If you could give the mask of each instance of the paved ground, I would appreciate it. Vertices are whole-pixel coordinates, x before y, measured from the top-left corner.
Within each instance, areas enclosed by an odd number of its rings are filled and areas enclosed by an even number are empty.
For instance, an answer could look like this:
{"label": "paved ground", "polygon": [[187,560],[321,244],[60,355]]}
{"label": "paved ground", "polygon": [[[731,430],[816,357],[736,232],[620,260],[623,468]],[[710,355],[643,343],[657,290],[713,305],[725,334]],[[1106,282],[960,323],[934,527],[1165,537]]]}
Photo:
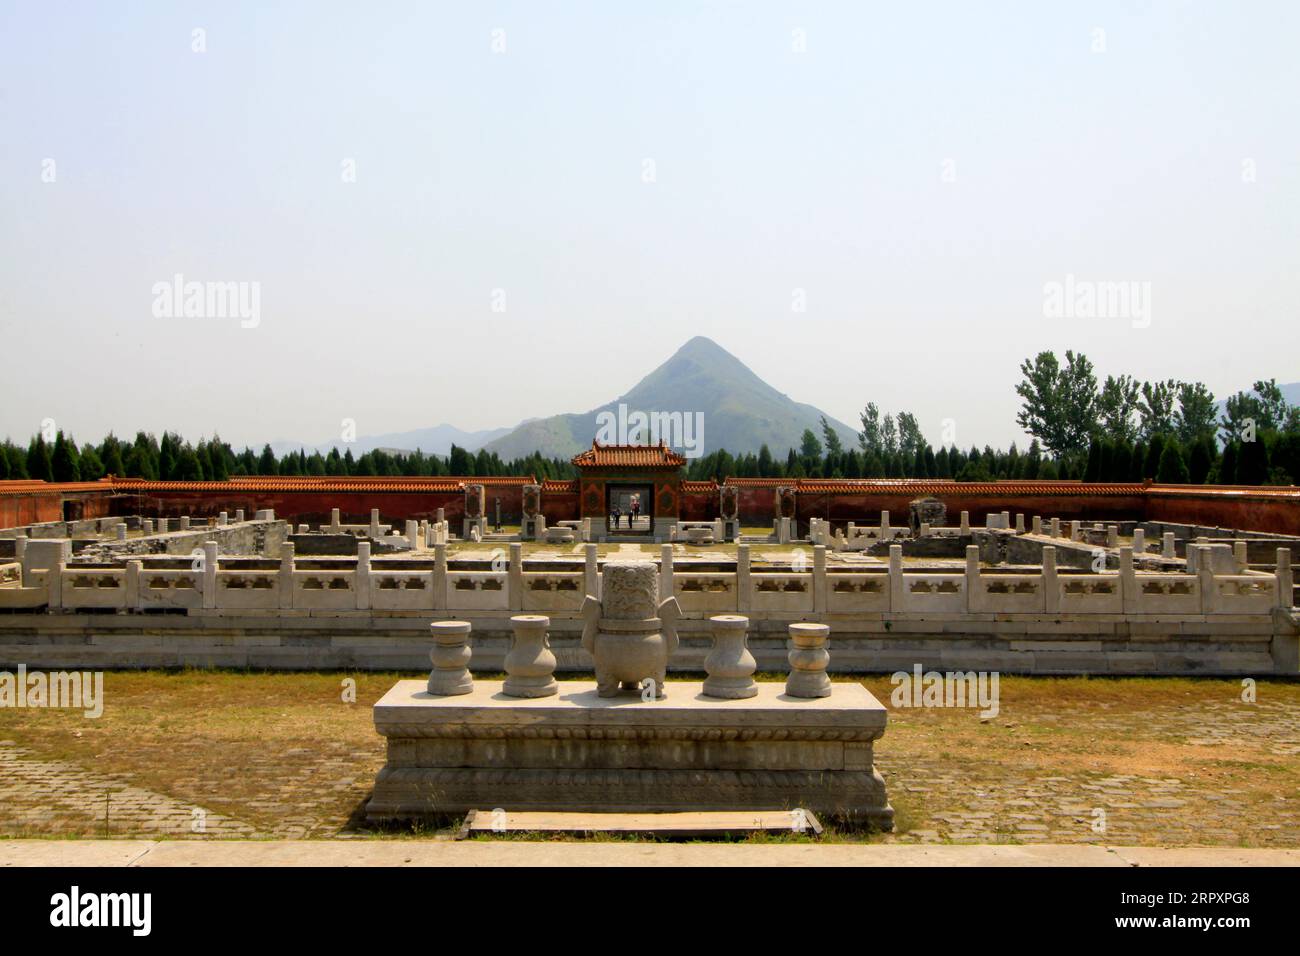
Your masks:
{"label": "paved ground", "polygon": [[26,750],[0,740],[0,804],[8,827],[56,832],[66,824],[83,827],[91,820],[102,823],[105,833],[126,831],[175,836],[210,836],[233,837],[256,835],[253,827],[200,807],[129,784],[123,777],[93,773],[63,761],[37,759]]}
{"label": "paved ground", "polygon": [[[897,814],[897,832],[872,838],[872,842],[935,845],[953,843],[1300,848],[1300,684],[1261,683],[1258,703],[1242,703],[1238,682],[1219,680],[1108,680],[1006,678],[999,716],[984,721],[975,711],[952,708],[891,708],[889,729],[875,752]],[[384,757],[383,739],[374,733],[370,705],[391,686],[393,675],[355,674],[357,701],[341,701],[341,675],[145,674],[111,672],[106,685],[113,706],[97,721],[66,710],[0,709],[0,837],[307,840],[365,836],[361,813]],[[891,696],[888,678],[870,676],[865,683],[886,703]]]}
{"label": "paved ground", "polygon": [[461,842],[398,840],[308,841],[186,841],[105,840],[101,841],[23,840],[0,842],[0,866],[332,866],[624,866],[631,865],[700,866],[845,866],[888,867],[939,866],[1069,866],[1092,867],[1186,866],[1300,866],[1300,850],[1124,847],[1078,845],[914,846],[896,845],[566,843],[477,840]]}
{"label": "paved ground", "polygon": [[[1300,750],[1300,709],[1288,704],[1261,703],[1252,706],[1196,700],[1181,706],[1158,706],[1136,713],[1126,709],[1110,714],[1094,705],[1083,709],[1064,701],[1051,712],[994,719],[1001,729],[1020,738],[1026,760],[1020,770],[983,764],[978,753],[950,752],[936,733],[936,747],[900,756],[881,743],[876,756],[896,808],[918,798],[922,805],[943,802],[933,813],[914,812],[926,822],[895,837],[901,842],[980,841],[1134,843],[1154,835],[1159,845],[1205,844],[1300,845],[1300,791],[1277,795],[1263,806],[1251,783],[1267,758],[1294,770]],[[1084,727],[1099,740],[1139,740],[1147,773],[1098,772],[1094,762],[1055,757],[1053,771],[1044,773],[1036,751],[1055,728]],[[1208,754],[1235,753],[1238,759],[1217,767],[1188,760],[1188,748]],[[894,712],[890,719],[894,724],[910,715]]]}

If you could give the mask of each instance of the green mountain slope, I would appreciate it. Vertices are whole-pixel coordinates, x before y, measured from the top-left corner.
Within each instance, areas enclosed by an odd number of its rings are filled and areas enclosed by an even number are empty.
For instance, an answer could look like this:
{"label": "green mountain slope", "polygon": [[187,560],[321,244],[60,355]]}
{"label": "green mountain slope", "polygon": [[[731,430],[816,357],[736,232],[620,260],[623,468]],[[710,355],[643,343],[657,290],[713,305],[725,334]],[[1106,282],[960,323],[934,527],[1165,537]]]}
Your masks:
{"label": "green mountain slope", "polygon": [[[558,415],[529,421],[485,446],[507,460],[541,450],[545,456],[571,456],[590,446],[599,429],[597,416],[604,412],[617,413],[619,404],[627,405],[627,411],[703,413],[702,455],[724,448],[734,454],[757,451],[765,442],[774,455],[784,456],[790,446],[798,449],[804,428],[811,428],[821,441],[820,418],[825,414],[813,406],[796,402],[767,384],[735,357],[708,338],[695,337],[624,395],[587,413]],[[826,415],[846,445],[856,445],[856,430]]]}

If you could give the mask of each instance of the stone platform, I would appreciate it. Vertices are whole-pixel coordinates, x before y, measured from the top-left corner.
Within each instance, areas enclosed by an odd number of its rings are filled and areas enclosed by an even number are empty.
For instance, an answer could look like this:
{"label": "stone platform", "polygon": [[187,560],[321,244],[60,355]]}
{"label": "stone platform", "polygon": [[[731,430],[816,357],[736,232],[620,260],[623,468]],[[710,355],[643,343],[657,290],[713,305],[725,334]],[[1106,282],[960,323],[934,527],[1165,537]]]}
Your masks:
{"label": "stone platform", "polygon": [[696,810],[783,810],[801,807],[842,820],[890,830],[894,821],[883,780],[873,766],[873,742],[886,730],[887,710],[860,684],[836,683],[831,697],[800,700],[786,695],[782,683],[758,683],[758,696],[738,701],[706,697],[699,682],[668,682],[666,699],[646,703],[634,691],[600,699],[594,681],[562,681],[556,696],[528,700],[504,696],[500,681],[476,681],[472,694],[433,697],[419,680],[400,681],[373,707],[376,730],[388,740],[387,763],[378,776],[366,816],[374,822],[464,813],[472,809],[656,812]]}

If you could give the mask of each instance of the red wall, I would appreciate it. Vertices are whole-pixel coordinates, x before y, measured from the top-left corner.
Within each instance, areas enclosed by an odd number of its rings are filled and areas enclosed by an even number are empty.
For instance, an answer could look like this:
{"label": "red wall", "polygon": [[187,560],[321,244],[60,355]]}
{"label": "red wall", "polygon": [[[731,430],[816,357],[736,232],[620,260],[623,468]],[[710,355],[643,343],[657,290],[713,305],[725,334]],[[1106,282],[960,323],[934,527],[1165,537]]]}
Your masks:
{"label": "red wall", "polygon": [[[260,489],[222,492],[220,485],[135,493],[113,492],[111,482],[43,486],[29,482],[0,482],[0,528],[64,519],[63,501],[73,502],[77,518],[138,514],[156,516],[207,515],[244,509],[249,518],[258,509],[273,508],[278,516],[294,522],[328,522],[331,507],[339,507],[345,523],[368,523],[370,509],[377,506],[385,523],[435,517],[439,506],[454,524],[463,518],[463,494],[458,491],[333,491]],[[986,514],[1006,511],[1046,517],[1093,520],[1120,519],[1164,521],[1300,535],[1300,494],[1293,489],[1098,486],[1090,493],[1083,485],[1055,488],[1058,494],[1037,493],[1022,483],[1010,483],[1004,492],[985,485],[968,491],[951,485],[930,491],[947,505],[949,527],[958,524],[960,510],[968,510],[972,525],[983,526]],[[885,486],[863,490],[801,490],[797,497],[797,516],[804,527],[809,517],[826,517],[838,526],[849,521],[876,522],[882,509],[889,508],[894,525],[906,524],[909,501],[928,493],[922,482],[922,487]],[[773,518],[776,481],[768,485],[738,484],[740,517],[744,525],[769,527]],[[542,510],[549,524],[580,517],[580,500],[574,483],[556,483],[555,490],[543,489]],[[494,498],[501,497],[503,519],[516,524],[522,511],[522,483],[495,485],[485,480],[488,519],[494,516]],[[710,520],[718,516],[717,494],[683,489],[679,493],[682,520]]]}
{"label": "red wall", "polygon": [[[169,490],[140,495],[119,495],[113,499],[113,513],[118,515],[137,514],[161,517],[188,515],[214,515],[224,510],[231,514],[242,508],[249,519],[257,510],[272,508],[277,517],[295,523],[328,523],[332,507],[340,508],[340,521],[350,524],[367,524],[372,508],[378,508],[384,524],[409,520],[435,520],[438,507],[444,509],[444,517],[453,524],[453,533],[460,533],[454,526],[464,518],[464,492],[423,491],[419,492],[385,491],[243,491],[219,495],[208,490]],[[502,520],[517,524],[522,510],[522,485],[495,486],[485,483],[486,516],[490,522],[495,518],[495,498],[501,498]]]}
{"label": "red wall", "polygon": [[569,521],[580,520],[581,514],[579,493],[575,491],[562,491],[554,492],[544,490],[541,497],[541,513],[545,518],[548,526],[553,526],[560,521]]}
{"label": "red wall", "polygon": [[1147,520],[1275,532],[1281,534],[1300,535],[1300,499],[1273,494],[1251,494],[1248,489],[1237,495],[1213,494],[1149,489],[1146,498],[1146,516]]}

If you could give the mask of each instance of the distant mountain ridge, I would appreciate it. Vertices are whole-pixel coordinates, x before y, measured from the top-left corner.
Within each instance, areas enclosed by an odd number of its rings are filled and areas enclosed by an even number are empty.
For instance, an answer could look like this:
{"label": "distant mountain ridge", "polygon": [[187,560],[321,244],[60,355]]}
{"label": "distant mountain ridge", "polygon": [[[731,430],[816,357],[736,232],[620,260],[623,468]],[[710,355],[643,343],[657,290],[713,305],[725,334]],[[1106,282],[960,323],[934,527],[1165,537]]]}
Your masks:
{"label": "distant mountain ridge", "polygon": [[620,418],[619,405],[626,405],[624,420],[632,413],[702,415],[702,438],[698,449],[686,448],[677,436],[663,436],[677,449],[706,455],[724,448],[733,454],[756,452],[766,443],[774,456],[783,456],[789,448],[799,448],[804,430],[810,428],[821,442],[820,418],[825,417],[847,447],[857,445],[857,431],[809,404],[796,402],[766,383],[733,355],[706,337],[696,336],[623,395],[589,412],[554,415],[523,423],[507,434],[488,442],[485,447],[507,461],[540,450],[545,457],[569,457],[589,447],[603,425]]}
{"label": "distant mountain ridge", "polygon": [[[733,454],[756,453],[765,442],[774,456],[783,457],[789,448],[799,449],[804,429],[811,429],[819,441],[823,440],[820,421],[824,414],[847,448],[857,448],[857,429],[835,419],[811,405],[795,401],[764,382],[739,359],[708,338],[697,335],[621,397],[584,413],[567,413],[526,420],[518,425],[470,432],[445,423],[431,428],[358,437],[355,442],[332,441],[314,446],[298,442],[278,441],[270,443],[277,456],[303,448],[325,452],[337,447],[341,452],[351,449],[354,456],[377,449],[448,455],[452,443],[473,453],[484,447],[507,461],[540,452],[545,457],[568,458],[589,447],[605,422],[619,419],[619,405],[625,405],[624,421],[635,412],[703,414],[703,432],[700,452],[706,455],[723,448]],[[1285,400],[1300,406],[1300,382],[1279,384]],[[1225,395],[1217,400],[1219,418],[1224,414]],[[680,441],[669,441],[683,451]]]}
{"label": "distant mountain ridge", "polygon": [[465,431],[449,424],[442,424],[434,427],[410,431],[357,437],[356,441],[346,443],[340,440],[315,445],[286,441],[271,441],[271,447],[278,457],[287,452],[306,448],[309,452],[315,450],[325,454],[337,447],[341,454],[350,449],[355,457],[374,450],[413,452],[419,450],[427,454],[448,455],[453,444],[474,452],[490,441],[509,433],[511,429],[507,427],[471,432]]}

